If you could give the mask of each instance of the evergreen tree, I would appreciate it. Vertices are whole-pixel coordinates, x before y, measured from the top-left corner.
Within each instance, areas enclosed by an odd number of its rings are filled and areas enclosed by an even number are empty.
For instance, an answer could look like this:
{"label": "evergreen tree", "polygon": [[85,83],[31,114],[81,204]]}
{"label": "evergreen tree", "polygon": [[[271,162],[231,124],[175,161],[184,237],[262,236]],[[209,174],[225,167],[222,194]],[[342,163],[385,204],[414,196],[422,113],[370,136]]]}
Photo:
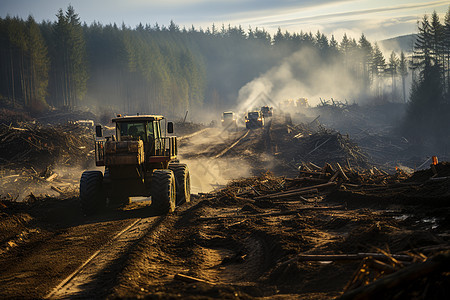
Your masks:
{"label": "evergreen tree", "polygon": [[402,88],[403,102],[406,103],[406,87],[405,85],[406,77],[408,74],[408,63],[406,59],[403,51],[401,51],[399,62],[399,74],[401,75],[402,81]]}
{"label": "evergreen tree", "polygon": [[426,14],[419,24],[418,28],[419,32],[417,40],[415,44],[413,57],[414,61],[413,68],[419,71],[419,77],[414,79],[406,119],[404,125],[405,132],[411,136],[429,140],[431,137],[437,137],[439,146],[448,146],[448,134],[450,110],[449,105],[446,105],[444,98],[444,88],[442,72],[442,58],[439,53],[442,35],[438,33],[440,27],[438,18],[436,16],[432,18],[432,23],[431,25]]}
{"label": "evergreen tree", "polygon": [[432,49],[431,53],[434,59],[435,65],[440,69],[441,75],[445,83],[446,73],[444,69],[445,61],[445,52],[444,33],[445,35],[444,26],[440,22],[439,17],[435,10],[431,16],[430,29]]}
{"label": "evergreen tree", "polygon": [[47,95],[49,64],[47,49],[39,28],[32,16],[29,16],[27,23],[27,42],[29,46],[28,58],[28,79],[29,93],[28,91],[29,99],[28,101],[30,108],[39,110],[47,105],[45,98]]}
{"label": "evergreen tree", "polygon": [[364,34],[362,34],[359,40],[360,57],[362,66],[362,71],[363,69],[362,75],[363,91],[368,92],[370,88],[371,82],[372,81],[370,76],[373,57],[372,58],[373,53],[373,49],[371,44],[367,39]]}
{"label": "evergreen tree", "polygon": [[348,68],[349,62],[351,60],[350,56],[351,42],[346,33],[344,33],[343,37],[340,44],[339,49],[343,56],[344,60],[343,63],[345,65],[343,66]]}
{"label": "evergreen tree", "polygon": [[396,77],[398,74],[398,70],[400,62],[399,58],[397,56],[393,50],[389,58],[388,68],[386,70],[387,73],[390,74],[392,81],[392,97],[394,97],[395,99],[396,93]]}
{"label": "evergreen tree", "polygon": [[384,75],[386,64],[385,59],[377,43],[375,43],[373,49],[372,63],[371,64],[372,68],[371,69],[373,78],[375,78],[376,83],[376,89],[378,97],[382,97],[382,81],[381,79]]}
{"label": "evergreen tree", "polygon": [[[55,104],[59,106],[72,107],[78,103],[84,96],[86,92],[86,85],[88,77],[86,59],[85,43],[82,29],[78,14],[76,14],[73,7],[69,5],[65,14],[60,8],[57,15],[58,21],[54,24],[55,40],[56,40],[55,47],[56,52],[54,73],[56,73],[54,78],[56,82]],[[61,103],[58,99],[63,99]]]}
{"label": "evergreen tree", "polygon": [[444,71],[446,80],[444,80],[444,87],[446,94],[447,103],[450,103],[450,5],[445,16],[444,25],[444,31],[443,36],[444,44],[443,42],[444,65],[443,67]]}

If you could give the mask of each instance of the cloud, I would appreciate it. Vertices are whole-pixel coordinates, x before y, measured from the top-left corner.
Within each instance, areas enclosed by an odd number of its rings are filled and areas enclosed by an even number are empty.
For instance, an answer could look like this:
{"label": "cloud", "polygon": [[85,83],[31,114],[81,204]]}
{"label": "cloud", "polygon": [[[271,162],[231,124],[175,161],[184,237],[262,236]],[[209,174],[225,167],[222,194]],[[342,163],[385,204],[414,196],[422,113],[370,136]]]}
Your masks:
{"label": "cloud", "polygon": [[418,16],[413,15],[412,16],[396,17],[388,17],[382,18],[378,17],[374,18],[368,18],[361,20],[340,21],[324,24],[321,31],[322,32],[328,35],[333,34],[337,40],[341,39],[344,33],[358,40],[359,36],[363,33],[371,40],[381,40],[390,37],[416,32]]}
{"label": "cloud", "polygon": [[369,14],[381,13],[412,9],[422,8],[436,6],[440,5],[444,5],[448,3],[448,1],[436,1],[432,2],[426,2],[422,3],[406,4],[384,7],[357,10],[344,12],[325,14],[298,18],[286,20],[280,20],[269,22],[261,24],[269,26],[277,24],[278,26],[283,25],[293,25],[306,24],[312,21],[316,23],[323,21],[328,21],[339,18],[356,16],[360,17]]}

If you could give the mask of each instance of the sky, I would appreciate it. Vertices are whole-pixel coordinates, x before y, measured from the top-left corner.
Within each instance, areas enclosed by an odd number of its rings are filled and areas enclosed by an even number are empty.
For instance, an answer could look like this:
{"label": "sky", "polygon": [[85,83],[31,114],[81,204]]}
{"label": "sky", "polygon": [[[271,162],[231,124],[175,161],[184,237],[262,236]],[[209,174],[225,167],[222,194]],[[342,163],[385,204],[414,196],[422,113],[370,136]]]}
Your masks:
{"label": "sky", "polygon": [[0,0],[0,17],[15,16],[25,19],[31,14],[38,23],[44,20],[55,21],[58,8],[66,9],[70,3],[79,15],[82,22],[89,24],[95,21],[105,24],[115,23],[119,26],[123,23],[133,28],[140,23],[153,25],[168,26],[171,20],[181,27],[189,28],[193,25],[197,29],[201,28],[205,29],[213,24],[219,28],[223,25],[240,26],[245,30],[249,28],[263,28],[273,35],[280,27],[282,31],[296,32],[305,31],[314,33],[318,30],[328,36],[332,34],[339,40],[345,32],[352,37],[357,38],[363,33],[371,40],[377,41],[393,37],[417,32],[417,22],[426,14],[430,15],[435,10],[443,20],[450,5],[450,1],[374,0],[220,0],[64,0]]}

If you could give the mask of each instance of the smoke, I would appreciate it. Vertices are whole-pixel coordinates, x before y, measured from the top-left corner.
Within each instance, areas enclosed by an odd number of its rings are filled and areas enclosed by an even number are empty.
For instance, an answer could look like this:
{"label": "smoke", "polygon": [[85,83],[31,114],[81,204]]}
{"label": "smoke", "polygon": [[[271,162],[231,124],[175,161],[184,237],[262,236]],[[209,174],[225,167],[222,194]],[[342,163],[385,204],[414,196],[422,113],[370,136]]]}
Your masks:
{"label": "smoke", "polygon": [[182,159],[182,162],[187,164],[190,170],[191,182],[191,193],[206,193],[224,186],[231,180],[250,176],[251,166],[241,158],[221,158],[217,159],[209,158],[198,158],[196,159]]}
{"label": "smoke", "polygon": [[242,87],[239,92],[238,103],[238,111],[245,111],[265,104],[260,101],[261,95],[265,95],[274,102],[275,105],[284,100],[290,99],[307,98],[311,106],[319,103],[319,97],[329,99],[329,98],[354,100],[362,92],[350,83],[354,80],[354,76],[346,70],[341,62],[324,62],[315,49],[305,48],[285,59],[277,66]]}
{"label": "smoke", "polygon": [[230,146],[238,137],[242,135],[242,131],[238,132],[224,130],[217,128],[211,128],[186,140],[180,140],[179,154],[180,162],[187,164],[190,170],[191,180],[191,193],[209,192],[219,187],[227,184],[230,180],[251,175],[251,166],[238,155],[233,155],[233,149],[229,150],[230,157],[226,156],[217,157],[217,155]]}
{"label": "smoke", "polygon": [[[304,48],[286,58],[279,64],[260,76],[249,82],[240,89],[238,99],[238,111],[247,111],[263,105],[271,105],[275,107],[285,100],[303,98],[307,98],[310,105],[313,106],[318,105],[320,98],[328,100],[332,98],[338,100],[350,103],[364,103],[376,96],[378,92],[376,87],[378,83],[374,82],[370,91],[363,89],[361,71],[350,71],[346,64],[350,65],[354,62],[332,59],[324,59],[317,50],[309,48]],[[385,89],[384,93],[387,94],[391,91],[391,79],[387,77],[382,80],[381,86]],[[396,78],[397,84],[398,94],[401,94],[400,86],[401,78]],[[401,97],[396,100],[400,101]]]}

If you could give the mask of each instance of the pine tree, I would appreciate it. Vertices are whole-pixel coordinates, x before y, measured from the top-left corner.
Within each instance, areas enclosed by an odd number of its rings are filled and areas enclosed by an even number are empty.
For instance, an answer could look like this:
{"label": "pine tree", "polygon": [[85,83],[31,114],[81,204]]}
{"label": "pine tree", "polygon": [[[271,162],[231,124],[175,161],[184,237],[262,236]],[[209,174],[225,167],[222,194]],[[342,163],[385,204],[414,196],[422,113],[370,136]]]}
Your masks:
{"label": "pine tree", "polygon": [[26,53],[28,50],[28,46],[26,36],[26,27],[23,21],[22,21],[16,17],[11,19],[10,20],[8,26],[8,37],[10,45],[11,65],[13,89],[13,101],[19,98],[25,106],[29,106],[26,82],[25,78],[26,74],[25,68],[25,61]]}
{"label": "pine tree", "polygon": [[419,77],[413,80],[413,84],[405,124],[405,131],[412,136],[419,136],[423,138],[435,137],[439,137],[440,143],[448,138],[448,134],[447,130],[449,123],[448,118],[445,114],[450,114],[449,107],[444,105],[443,94],[442,68],[439,63],[438,47],[439,41],[436,34],[438,32],[437,17],[433,18],[433,25],[431,25],[426,14],[418,26],[419,33],[414,48],[414,53],[413,57],[414,61],[413,68],[419,71]]}
{"label": "pine tree", "polygon": [[29,64],[28,63],[29,98],[30,108],[38,110],[44,108],[47,104],[45,98],[47,94],[48,81],[49,63],[47,48],[38,26],[32,16],[29,16],[27,23],[27,36],[29,48],[28,58]]}
{"label": "pine tree", "polygon": [[401,75],[402,81],[402,88],[403,102],[406,103],[406,87],[405,85],[406,77],[408,74],[408,63],[406,59],[403,51],[401,51],[399,62],[399,74]]}
{"label": "pine tree", "polygon": [[56,104],[59,106],[72,107],[78,104],[79,100],[83,99],[86,92],[86,87],[88,75],[87,71],[85,43],[82,29],[78,14],[76,14],[73,7],[69,5],[65,14],[60,8],[57,15],[58,20],[54,25],[55,38],[56,42],[55,46],[56,50],[55,67],[54,72],[56,72],[55,79],[57,82],[55,94],[55,99],[63,99],[61,104],[59,100]]}
{"label": "pine tree", "polygon": [[359,40],[360,57],[363,71],[362,74],[363,89],[366,93],[369,91],[371,83],[372,80],[370,76],[371,72],[370,73],[373,57],[372,58],[373,53],[373,49],[371,44],[367,39],[364,34],[362,34]]}
{"label": "pine tree", "polygon": [[443,45],[444,49],[443,48],[444,56],[444,73],[446,73],[446,80],[444,80],[444,88],[446,92],[446,97],[447,101],[450,105],[450,5],[445,16],[444,25],[444,33],[443,35],[444,41]]}
{"label": "pine tree", "polygon": [[427,15],[425,15],[422,20],[418,27],[419,32],[416,41],[414,45],[414,50],[412,68],[414,70],[420,70],[420,79],[422,80],[429,75],[431,70],[434,63],[434,58],[432,54],[433,45],[432,41],[432,37],[431,28]]}
{"label": "pine tree", "polygon": [[346,33],[344,33],[343,37],[339,46],[339,49],[344,59],[343,60],[343,64],[345,68],[349,68],[349,61],[351,61],[350,55],[351,45],[351,41],[348,37]]}
{"label": "pine tree", "polygon": [[398,70],[400,62],[398,57],[397,56],[393,50],[389,58],[388,68],[386,70],[388,74],[390,74],[392,81],[392,97],[395,98],[396,96],[396,77],[398,74]]}
{"label": "pine tree", "polygon": [[382,81],[381,79],[384,75],[386,64],[385,59],[377,43],[375,43],[373,49],[373,56],[371,66],[372,64],[372,75],[376,80],[376,88],[377,94],[380,98],[382,95]]}
{"label": "pine tree", "polygon": [[444,26],[440,22],[439,17],[435,10],[431,16],[430,29],[432,49],[431,54],[433,56],[436,67],[440,69],[441,75],[445,83],[446,72],[445,74],[444,67],[445,55],[444,48],[445,50],[444,41],[444,33],[445,35]]}

